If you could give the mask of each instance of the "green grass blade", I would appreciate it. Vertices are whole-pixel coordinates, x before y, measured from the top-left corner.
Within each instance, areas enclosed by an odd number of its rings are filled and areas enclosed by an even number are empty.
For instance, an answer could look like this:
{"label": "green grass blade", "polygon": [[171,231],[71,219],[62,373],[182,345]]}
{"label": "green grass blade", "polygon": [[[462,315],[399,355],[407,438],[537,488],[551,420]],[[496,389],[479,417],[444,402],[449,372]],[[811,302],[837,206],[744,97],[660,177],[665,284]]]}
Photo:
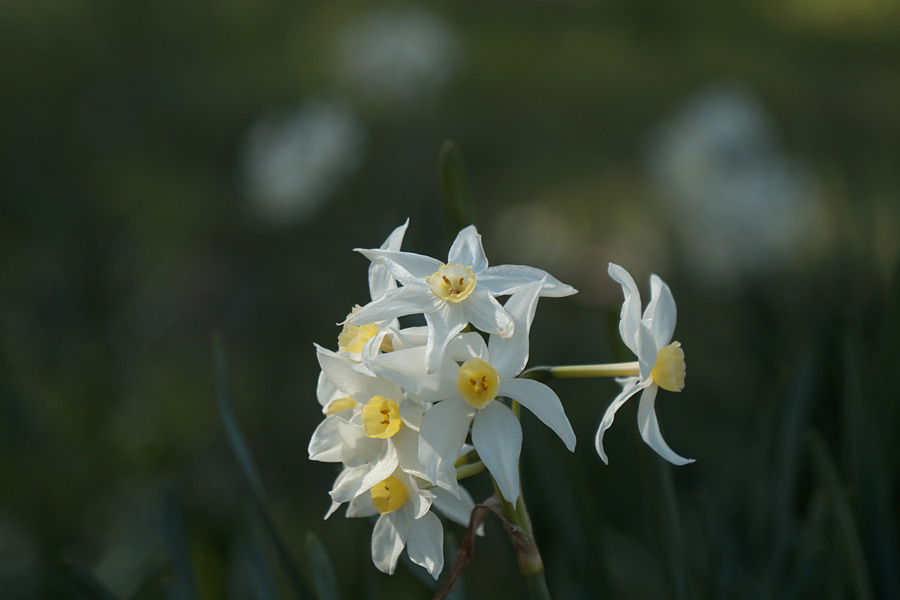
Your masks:
{"label": "green grass blade", "polygon": [[166,492],[165,515],[165,537],[171,563],[171,571],[172,579],[170,591],[170,597],[180,600],[200,600],[197,590],[190,558],[189,542],[185,528],[182,508],[170,487]]}
{"label": "green grass blade", "polygon": [[807,433],[807,442],[815,470],[831,506],[831,511],[852,582],[855,597],[861,600],[871,600],[873,596],[869,571],[857,527],[834,462],[821,435],[813,429]]}
{"label": "green grass blade", "polygon": [[295,597],[300,599],[313,598],[313,593],[307,585],[295,560],[283,539],[268,508],[269,503],[251,455],[239,426],[233,407],[227,381],[227,367],[223,341],[217,334],[213,339],[213,359],[216,394],[218,407],[226,437],[238,463],[243,478],[249,489],[251,497],[260,517],[264,528],[273,544],[281,566]]}
{"label": "green grass blade", "polygon": [[305,549],[313,579],[313,583],[319,600],[339,600],[340,596],[338,589],[337,580],[333,565],[324,546],[314,533],[308,532],[305,539]]}
{"label": "green grass blade", "polygon": [[454,232],[458,231],[471,224],[475,224],[474,205],[469,190],[467,177],[461,152],[455,142],[447,139],[443,144],[440,152],[439,165],[440,184],[446,218],[448,223]]}

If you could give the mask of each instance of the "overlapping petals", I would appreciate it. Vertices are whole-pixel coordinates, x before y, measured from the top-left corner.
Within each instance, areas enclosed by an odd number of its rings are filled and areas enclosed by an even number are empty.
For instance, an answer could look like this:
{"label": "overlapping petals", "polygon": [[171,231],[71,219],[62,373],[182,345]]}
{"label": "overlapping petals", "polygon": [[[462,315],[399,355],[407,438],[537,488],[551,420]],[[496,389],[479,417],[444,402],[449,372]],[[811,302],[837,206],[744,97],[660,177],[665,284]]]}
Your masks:
{"label": "overlapping petals", "polygon": [[[656,275],[651,275],[651,299],[642,315],[640,293],[631,275],[624,268],[610,262],[609,274],[622,287],[624,296],[619,323],[619,331],[624,343],[638,358],[639,376],[619,379],[623,389],[606,410],[595,437],[595,447],[602,460],[608,464],[608,458],[603,447],[603,437],[613,422],[616,412],[631,397],[640,391],[638,418],[639,430],[644,441],[661,456],[673,464],[683,465],[694,461],[675,454],[662,438],[655,409],[655,402],[660,382],[653,376],[659,361],[666,359],[660,351],[670,344],[674,331],[677,314],[675,302],[670,290],[663,280]],[[683,376],[684,363],[682,352],[680,368]]]}
{"label": "overlapping petals", "polygon": [[[474,226],[469,226],[460,232],[450,249],[447,264],[423,255],[389,249],[356,249],[374,263],[383,266],[402,287],[388,291],[348,317],[346,323],[359,325],[392,319],[411,314],[424,314],[429,332],[426,348],[427,371],[432,372],[439,367],[447,344],[469,324],[487,333],[507,337],[514,334],[514,322],[495,297],[509,295],[531,283],[543,282],[540,294],[544,296],[560,297],[574,294],[577,290],[560,282],[544,271],[531,267],[516,265],[488,266],[480,236]],[[429,278],[442,277],[450,285],[461,285],[462,277],[456,282],[451,282],[444,273],[454,265],[463,270],[468,269],[464,278],[475,280],[464,291],[453,288],[445,295],[439,295],[429,283]]]}

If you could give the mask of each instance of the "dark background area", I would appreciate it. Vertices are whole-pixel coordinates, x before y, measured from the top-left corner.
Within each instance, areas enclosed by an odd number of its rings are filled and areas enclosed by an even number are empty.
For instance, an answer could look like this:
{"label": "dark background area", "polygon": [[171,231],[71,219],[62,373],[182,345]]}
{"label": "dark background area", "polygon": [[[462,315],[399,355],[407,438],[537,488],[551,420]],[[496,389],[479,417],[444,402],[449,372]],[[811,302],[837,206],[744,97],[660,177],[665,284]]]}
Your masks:
{"label": "dark background area", "polygon": [[[538,1],[393,4],[223,0],[193,2],[11,1],[0,10],[0,588],[7,598],[77,598],[57,562],[66,559],[120,598],[161,598],[172,571],[163,533],[165,488],[169,484],[183,503],[195,577],[202,598],[252,598],[247,563],[261,553],[286,598],[284,577],[258,524],[216,410],[209,339],[218,330],[225,340],[236,413],[270,499],[273,518],[301,565],[308,565],[303,540],[308,531],[323,540],[345,598],[426,598],[431,593],[402,564],[393,579],[376,572],[369,555],[370,523],[337,515],[323,522],[335,468],[306,460],[309,437],[322,417],[314,395],[318,369],[312,343],[335,349],[339,323],[354,304],[367,302],[366,260],[351,249],[376,246],[409,216],[404,249],[443,258],[454,235],[444,223],[436,164],[441,143],[453,137],[465,156],[479,227],[490,262],[540,266],[581,291],[576,297],[542,300],[533,328],[531,365],[623,361],[614,323],[622,293],[605,272],[610,260],[630,270],[647,296],[651,271],[668,281],[680,309],[676,337],[687,351],[687,388],[679,395],[661,392],[657,405],[666,441],[696,464],[672,469],[639,440],[631,401],[606,437],[607,468],[592,449],[594,430],[618,387],[611,381],[554,382],[579,439],[574,456],[531,416],[524,417],[523,482],[554,598],[899,598],[897,539],[900,201],[900,7],[890,0],[809,0],[709,3]],[[521,597],[514,557],[501,525],[491,520],[461,589],[470,598]],[[475,478],[476,500],[490,495],[489,482]]]}

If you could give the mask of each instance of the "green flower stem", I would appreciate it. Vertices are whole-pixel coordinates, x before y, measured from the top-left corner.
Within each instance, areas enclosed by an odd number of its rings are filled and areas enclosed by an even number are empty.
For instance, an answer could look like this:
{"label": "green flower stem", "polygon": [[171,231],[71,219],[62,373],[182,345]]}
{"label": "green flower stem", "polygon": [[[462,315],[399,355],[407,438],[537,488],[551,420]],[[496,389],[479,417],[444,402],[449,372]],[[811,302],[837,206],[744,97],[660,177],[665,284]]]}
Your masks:
{"label": "green flower stem", "polygon": [[483,472],[486,468],[483,462],[479,461],[478,462],[466,464],[457,467],[457,479],[461,480],[479,473]]}
{"label": "green flower stem", "polygon": [[584,378],[619,377],[634,377],[640,375],[639,362],[628,362],[626,363],[618,363],[587,365],[569,365],[552,367],[542,366],[530,368],[519,375],[520,378],[526,378],[544,382],[553,379]]}

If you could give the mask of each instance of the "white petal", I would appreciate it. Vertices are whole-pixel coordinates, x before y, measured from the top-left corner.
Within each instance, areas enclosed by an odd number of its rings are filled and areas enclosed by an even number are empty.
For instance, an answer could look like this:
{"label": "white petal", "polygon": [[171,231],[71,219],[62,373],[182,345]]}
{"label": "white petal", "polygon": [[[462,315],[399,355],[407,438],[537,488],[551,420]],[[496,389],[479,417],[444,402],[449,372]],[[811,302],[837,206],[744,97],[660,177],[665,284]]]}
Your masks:
{"label": "white petal", "polygon": [[639,321],[636,329],[635,336],[640,373],[643,380],[649,380],[656,362],[658,349],[655,342],[652,334],[649,328]]}
{"label": "white petal", "polygon": [[458,497],[444,489],[438,488],[433,488],[434,499],[433,506],[449,519],[465,527],[469,524],[471,513],[474,508],[475,504],[471,496],[466,489],[461,486],[458,489],[459,493]]}
{"label": "white petal", "polygon": [[347,518],[366,517],[377,515],[378,511],[372,502],[370,493],[363,493],[350,501],[345,514]]}
{"label": "white petal", "polygon": [[419,347],[410,349],[381,354],[369,360],[369,366],[380,376],[398,385],[424,401],[431,402],[445,399],[458,393],[456,381],[459,367],[449,357],[445,357],[441,367],[432,374],[426,374],[426,347]]}
{"label": "white petal", "polygon": [[334,501],[343,503],[348,501],[371,488],[391,475],[398,466],[398,457],[394,444],[384,443],[384,453],[375,462],[344,470],[335,481],[335,485],[330,494]]}
{"label": "white petal", "polygon": [[404,510],[400,509],[380,516],[373,530],[371,546],[373,562],[378,569],[387,574],[393,574],[400,554],[406,544],[409,523]]}
{"label": "white petal", "polygon": [[682,465],[694,462],[694,459],[686,459],[673,452],[663,439],[659,429],[658,420],[655,411],[655,400],[658,389],[658,385],[651,385],[645,389],[640,398],[638,413],[638,424],[641,436],[650,447],[666,460],[676,465]]}
{"label": "white petal", "polygon": [[454,361],[462,363],[472,358],[483,358],[488,355],[487,346],[482,336],[475,332],[467,332],[458,335],[449,342],[444,356],[448,356]]}
{"label": "white petal", "polygon": [[401,426],[400,430],[390,438],[390,442],[394,444],[397,452],[399,466],[402,471],[426,479],[428,477],[418,458],[419,438],[418,434],[407,427]]}
{"label": "white petal", "polygon": [[[396,288],[396,283],[388,268],[383,265],[376,262],[372,262],[369,267],[368,274],[370,294],[371,299],[376,299],[389,290]],[[408,218],[405,223],[394,230],[388,237],[382,245],[380,249],[395,250],[399,250],[409,222]]]}
{"label": "white petal", "polygon": [[398,385],[393,383],[386,379],[377,377],[365,365],[351,361],[323,348],[317,346],[317,357],[325,375],[344,395],[352,397],[357,403],[364,404],[373,396],[378,395],[394,400],[399,403],[402,398],[402,393]]}
{"label": "white petal", "polygon": [[357,364],[329,350],[316,346],[318,361],[326,378],[344,395],[355,398],[365,394],[365,390],[373,378],[362,373],[358,369]]}
{"label": "white petal", "polygon": [[442,263],[433,258],[418,254],[393,250],[373,249],[357,249],[356,250],[372,261],[383,265],[388,269],[395,279],[405,286],[415,285],[428,287],[424,279],[437,272]]}
{"label": "white petal", "polygon": [[429,332],[428,340],[426,346],[426,373],[434,373],[441,365],[446,347],[450,340],[464,329],[467,323],[460,306],[444,302],[434,311],[424,314]]}
{"label": "white petal", "polygon": [[324,516],[323,519],[327,520],[341,505],[341,503],[333,501],[332,501],[330,506],[328,510]]}
{"label": "white petal", "polygon": [[493,401],[478,411],[475,417],[472,429],[472,440],[481,459],[496,481],[505,499],[514,505],[519,495],[519,483],[518,464],[522,441],[522,433],[520,423],[511,410],[500,402]]}
{"label": "white petal", "polygon": [[326,417],[317,427],[312,436],[308,448],[309,459],[324,462],[341,462],[341,457],[343,442],[343,438],[339,424],[339,417]]}
{"label": "white petal", "polygon": [[407,493],[406,508],[410,509],[411,518],[418,519],[430,511],[434,496],[431,490],[423,490],[418,488],[416,478],[412,475],[407,474],[404,479],[404,483]]}
{"label": "white petal", "polygon": [[488,268],[477,276],[477,286],[495,296],[509,295],[529,283],[544,280],[541,296],[548,297],[563,297],[578,293],[573,287],[562,283],[547,272],[533,267],[521,265],[501,265]]}
{"label": "white petal", "polygon": [[395,340],[394,350],[403,349],[407,349],[420,346],[424,346],[427,342],[428,330],[426,326],[418,326],[399,329],[394,332]]}
{"label": "white petal", "polygon": [[641,303],[639,291],[631,275],[623,268],[613,263],[609,263],[608,271],[611,278],[621,285],[624,293],[624,299],[620,315],[619,330],[623,341],[634,354],[638,355],[639,351],[636,338],[641,317]]}
{"label": "white petal", "polygon": [[406,396],[403,401],[399,403],[399,414],[405,426],[417,433],[421,425],[421,421],[423,417],[425,408],[422,404],[411,396]]}
{"label": "white petal", "polygon": [[474,225],[470,225],[460,231],[453,243],[449,252],[448,263],[453,264],[461,264],[465,266],[471,266],[474,274],[476,275],[488,267],[488,262],[483,249],[481,238]]}
{"label": "white petal", "polygon": [[332,382],[330,382],[323,372],[320,372],[317,382],[317,400],[324,410],[331,401],[338,397],[343,396],[337,389]]}
{"label": "white petal", "polygon": [[629,378],[620,394],[615,398],[605,412],[598,429],[595,438],[595,447],[599,455],[604,463],[608,464],[608,458],[604,450],[602,442],[605,431],[609,429],[613,422],[616,411],[632,396],[641,389],[640,380],[637,378]]}
{"label": "white petal", "polygon": [[489,340],[490,361],[500,374],[502,380],[517,376],[524,368],[527,363],[529,355],[529,335],[541,288],[541,282],[535,282],[524,287],[510,297],[504,308],[513,320],[515,328],[512,336],[504,338],[492,335]]}
{"label": "white petal", "polygon": [[476,410],[459,397],[436,403],[425,413],[420,430],[419,459],[432,483],[455,492],[457,488],[454,464],[458,457]]}
{"label": "white petal", "polygon": [[497,393],[515,400],[530,411],[557,434],[570,451],[574,451],[576,443],[576,437],[559,398],[548,386],[536,381],[525,379],[513,379],[502,382]]}
{"label": "white petal", "polygon": [[642,320],[649,329],[653,335],[657,349],[662,348],[670,343],[675,329],[677,316],[676,304],[668,285],[657,275],[651,274],[651,299],[644,312]]}
{"label": "white petal", "polygon": [[364,306],[354,313],[348,316],[345,323],[363,325],[396,318],[407,315],[431,312],[438,309],[442,302],[427,287],[417,286],[403,286],[405,287],[390,290],[377,299]]}
{"label": "white petal", "polygon": [[408,547],[407,551],[410,559],[415,563],[423,567],[431,574],[434,579],[438,578],[443,566],[443,529],[438,517],[429,512],[420,518],[409,523]]}
{"label": "white petal", "polygon": [[514,323],[504,308],[497,300],[484,290],[476,289],[461,305],[465,315],[464,320],[480,330],[490,334],[496,334],[506,338],[514,334]]}

